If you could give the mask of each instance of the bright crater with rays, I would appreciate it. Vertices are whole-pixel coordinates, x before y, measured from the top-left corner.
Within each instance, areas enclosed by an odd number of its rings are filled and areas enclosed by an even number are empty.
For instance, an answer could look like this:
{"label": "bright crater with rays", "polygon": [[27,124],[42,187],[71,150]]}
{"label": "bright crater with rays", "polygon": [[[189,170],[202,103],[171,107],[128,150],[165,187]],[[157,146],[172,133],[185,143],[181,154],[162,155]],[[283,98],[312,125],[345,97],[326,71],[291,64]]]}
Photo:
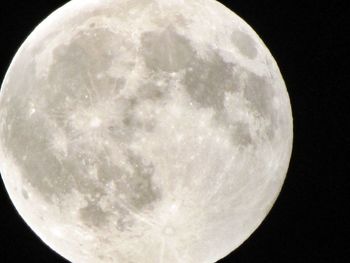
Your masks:
{"label": "bright crater with rays", "polygon": [[70,261],[77,263],[213,263],[226,256],[248,238],[264,219],[279,194],[288,168],[292,147],[293,132],[291,108],[287,91],[276,62],[260,38],[241,18],[219,3],[211,0],[73,0],[52,14],[38,26],[19,49],[4,79],[0,95],[0,170],[8,192],[18,212],[39,237],[54,250]]}

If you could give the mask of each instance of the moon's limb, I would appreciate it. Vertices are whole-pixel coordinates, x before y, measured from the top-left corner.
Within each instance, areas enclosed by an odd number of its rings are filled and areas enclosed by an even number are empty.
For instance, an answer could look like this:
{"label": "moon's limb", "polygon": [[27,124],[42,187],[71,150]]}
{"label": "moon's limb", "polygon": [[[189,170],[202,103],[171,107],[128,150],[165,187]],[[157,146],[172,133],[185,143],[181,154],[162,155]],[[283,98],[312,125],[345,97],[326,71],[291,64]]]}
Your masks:
{"label": "moon's limb", "polygon": [[245,241],[258,226],[271,208],[283,184],[291,154],[293,134],[291,109],[287,91],[277,65],[267,48],[253,30],[240,18],[222,5],[210,0],[175,1],[155,0],[83,0],[73,0],[54,13],[35,29],[18,51],[6,75],[0,94],[0,167],[7,190],[18,211],[32,229],[53,249],[72,262],[214,262],[225,256]]}

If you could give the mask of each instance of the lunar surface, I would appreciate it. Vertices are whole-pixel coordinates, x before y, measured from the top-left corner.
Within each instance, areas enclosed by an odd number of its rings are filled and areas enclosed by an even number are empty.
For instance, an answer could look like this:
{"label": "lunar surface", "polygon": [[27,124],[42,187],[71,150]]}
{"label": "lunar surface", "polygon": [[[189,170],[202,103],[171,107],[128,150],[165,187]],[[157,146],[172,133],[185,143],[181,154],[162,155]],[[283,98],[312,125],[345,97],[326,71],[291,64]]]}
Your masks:
{"label": "lunar surface", "polygon": [[54,250],[73,263],[213,263],[226,256],[246,240],[260,224],[270,210],[280,191],[288,168],[292,147],[293,128],[291,109],[288,93],[277,64],[260,38],[242,19],[218,2],[210,0],[73,0],[52,14],[38,26],[22,45],[14,58],[3,82],[0,97],[0,168],[6,188],[18,212],[39,237]]}

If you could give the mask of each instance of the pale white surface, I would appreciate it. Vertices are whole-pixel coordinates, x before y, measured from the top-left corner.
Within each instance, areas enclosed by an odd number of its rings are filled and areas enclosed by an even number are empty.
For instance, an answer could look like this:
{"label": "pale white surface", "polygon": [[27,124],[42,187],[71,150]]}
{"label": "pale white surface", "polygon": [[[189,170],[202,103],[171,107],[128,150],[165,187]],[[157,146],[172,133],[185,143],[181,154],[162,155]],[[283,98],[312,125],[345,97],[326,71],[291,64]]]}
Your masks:
{"label": "pale white surface", "polygon": [[219,3],[209,0],[73,0],[50,16],[35,29],[18,51],[3,82],[0,98],[0,169],[8,192],[19,213],[46,244],[72,262],[91,263],[107,262],[130,263],[183,263],[212,263],[224,257],[246,240],[262,221],[272,206],[282,186],[288,166],[292,147],[292,117],[289,99],[284,82],[275,61],[259,37],[243,20]]}

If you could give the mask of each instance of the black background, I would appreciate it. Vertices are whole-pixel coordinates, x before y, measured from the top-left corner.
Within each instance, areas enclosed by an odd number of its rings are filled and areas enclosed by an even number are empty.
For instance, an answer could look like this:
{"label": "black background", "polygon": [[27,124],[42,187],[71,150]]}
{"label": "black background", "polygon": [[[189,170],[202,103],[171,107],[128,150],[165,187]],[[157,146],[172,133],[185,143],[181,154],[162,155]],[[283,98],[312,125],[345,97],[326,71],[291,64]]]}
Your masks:
{"label": "black background", "polygon": [[[279,65],[288,89],[293,110],[294,124],[294,147],[289,171],[282,191],[274,207],[262,224],[246,242],[219,263],[238,262],[258,263],[339,262],[348,262],[345,256],[349,256],[349,241],[340,238],[348,236],[350,225],[344,218],[346,208],[339,209],[339,204],[346,204],[345,193],[342,186],[348,186],[347,177],[347,148],[349,137],[346,131],[349,95],[344,84],[348,75],[344,70],[349,69],[345,38],[349,31],[349,27],[342,38],[342,30],[348,20],[345,0],[341,1],[249,0],[222,1],[221,2],[233,10],[251,25],[266,43]],[[0,262],[66,262],[38,239],[19,216],[11,203],[1,181],[0,186]],[[28,0],[24,1],[9,1],[1,5],[0,17],[1,21],[0,75],[4,76],[11,60],[20,45],[37,24],[53,11],[68,1]]]}

